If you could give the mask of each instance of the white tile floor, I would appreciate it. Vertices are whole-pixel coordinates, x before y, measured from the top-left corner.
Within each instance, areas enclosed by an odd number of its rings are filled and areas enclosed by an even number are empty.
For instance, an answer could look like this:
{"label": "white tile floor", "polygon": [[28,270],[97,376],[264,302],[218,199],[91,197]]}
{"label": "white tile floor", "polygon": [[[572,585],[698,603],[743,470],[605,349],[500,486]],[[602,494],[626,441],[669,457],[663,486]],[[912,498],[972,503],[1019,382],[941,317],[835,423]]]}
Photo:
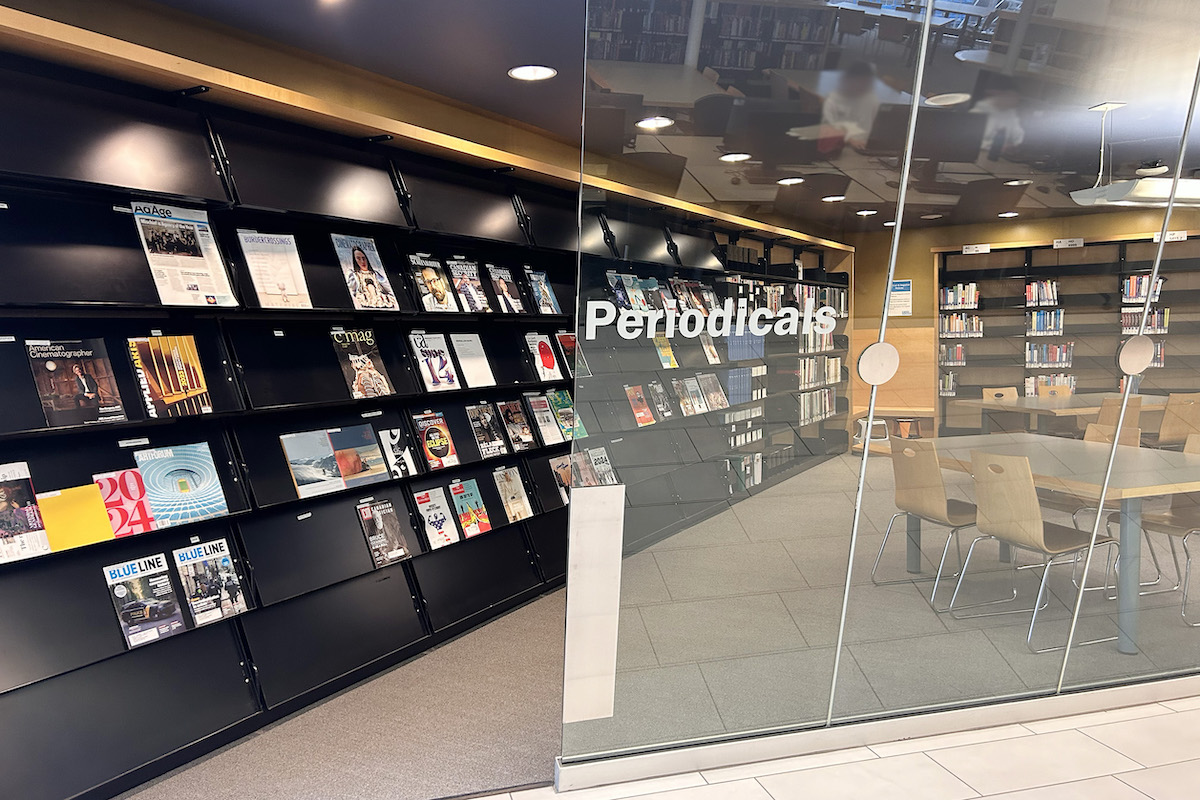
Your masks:
{"label": "white tile floor", "polygon": [[1069,717],[902,741],[559,794],[546,788],[496,795],[481,800],[613,800],[636,797],[645,800],[877,800],[958,800],[981,797],[1008,800],[1190,800],[1200,797],[1200,697]]}

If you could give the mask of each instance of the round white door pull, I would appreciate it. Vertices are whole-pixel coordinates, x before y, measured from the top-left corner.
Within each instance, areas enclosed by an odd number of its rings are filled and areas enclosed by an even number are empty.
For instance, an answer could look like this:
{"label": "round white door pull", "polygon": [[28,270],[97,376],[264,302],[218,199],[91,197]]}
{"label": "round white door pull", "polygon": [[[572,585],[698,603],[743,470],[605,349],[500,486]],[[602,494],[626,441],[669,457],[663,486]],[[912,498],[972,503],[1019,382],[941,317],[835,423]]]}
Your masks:
{"label": "round white door pull", "polygon": [[896,374],[900,361],[899,351],[888,342],[875,342],[863,350],[857,362],[857,368],[860,379],[872,386],[878,386],[886,383]]}

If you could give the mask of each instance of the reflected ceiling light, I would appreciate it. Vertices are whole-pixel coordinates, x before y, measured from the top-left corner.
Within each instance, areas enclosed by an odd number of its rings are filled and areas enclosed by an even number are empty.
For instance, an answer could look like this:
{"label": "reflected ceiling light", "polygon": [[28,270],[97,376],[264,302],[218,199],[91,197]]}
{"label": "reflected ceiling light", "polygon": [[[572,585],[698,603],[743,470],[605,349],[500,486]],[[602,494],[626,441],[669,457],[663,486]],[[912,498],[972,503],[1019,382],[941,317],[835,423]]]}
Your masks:
{"label": "reflected ceiling light", "polygon": [[926,104],[931,106],[942,107],[957,105],[967,102],[971,99],[970,93],[956,92],[953,93],[944,93],[932,96],[926,99]]}
{"label": "reflected ceiling light", "polygon": [[[1117,181],[1109,184],[1071,192],[1072,200],[1081,206],[1101,206],[1105,205],[1122,206],[1165,207],[1169,199],[1173,178],[1145,177],[1132,180]],[[1200,179],[1190,178],[1181,178],[1179,183],[1175,201],[1176,206],[1200,207]]]}
{"label": "reflected ceiling light", "polygon": [[1014,218],[1019,216],[1019,212],[1013,211],[1005,211],[1007,212],[1002,212],[997,215],[999,218],[1006,219]]}
{"label": "reflected ceiling light", "polygon": [[507,72],[508,76],[514,79],[524,81],[543,81],[554,77],[558,74],[556,69],[542,65],[524,65],[511,68]]}
{"label": "reflected ceiling light", "polygon": [[801,184],[805,182],[804,177],[794,176],[781,178],[777,182],[777,184],[783,186],[788,186]]}
{"label": "reflected ceiling light", "polygon": [[845,195],[835,194],[822,197],[822,202],[829,203],[833,203],[840,202],[846,200]]}
{"label": "reflected ceiling light", "polygon": [[746,161],[752,158],[751,154],[743,152],[731,152],[720,155],[718,160],[729,163],[736,163]]}
{"label": "reflected ceiling light", "polygon": [[1110,112],[1125,107],[1127,103],[1119,101],[1106,101],[1088,108],[1089,111],[1098,112]]}
{"label": "reflected ceiling light", "polygon": [[896,223],[895,221],[886,221],[882,224],[886,227],[893,227],[897,224]]}
{"label": "reflected ceiling light", "polygon": [[875,215],[879,212],[874,209],[862,209],[855,212],[857,216],[863,217],[867,217]]}
{"label": "reflected ceiling light", "polygon": [[926,220],[935,220],[943,218],[944,214],[940,213],[928,213],[920,216],[921,219]]}
{"label": "reflected ceiling light", "polygon": [[1005,181],[1003,185],[1012,187],[1021,186],[1026,186],[1031,185],[1034,181],[1027,179],[1015,179],[1013,180]]}
{"label": "reflected ceiling light", "polygon": [[637,122],[636,126],[644,130],[660,130],[671,126],[675,124],[674,120],[666,116],[658,115],[645,118]]}

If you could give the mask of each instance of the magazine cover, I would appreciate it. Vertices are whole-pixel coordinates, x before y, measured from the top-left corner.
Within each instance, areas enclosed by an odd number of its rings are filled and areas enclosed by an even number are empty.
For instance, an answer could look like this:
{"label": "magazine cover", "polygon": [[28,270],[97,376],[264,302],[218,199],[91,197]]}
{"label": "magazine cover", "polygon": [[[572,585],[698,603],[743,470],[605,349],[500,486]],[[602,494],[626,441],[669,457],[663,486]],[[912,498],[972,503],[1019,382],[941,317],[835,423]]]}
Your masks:
{"label": "magazine cover", "polygon": [[573,401],[569,391],[565,389],[548,392],[546,398],[553,412],[562,432],[564,439],[569,440],[588,436],[581,421],[575,412]]}
{"label": "magazine cover", "polygon": [[665,369],[671,369],[678,368],[679,365],[675,356],[670,342],[664,334],[656,334],[653,339],[653,343],[655,347],[661,366]]}
{"label": "magazine cover", "polygon": [[641,385],[625,387],[625,392],[638,427],[643,427],[655,424],[656,420],[646,400],[644,390]]}
{"label": "magazine cover", "polygon": [[701,333],[699,337],[707,360],[710,365],[720,364],[721,360],[712,337],[707,333]]}
{"label": "magazine cover", "polygon": [[422,310],[430,312],[458,312],[459,308],[443,267],[440,261],[425,253],[409,254],[411,273],[418,291],[419,302]]}
{"label": "magazine cover", "polygon": [[605,447],[591,448],[586,451],[599,480],[601,485],[615,485],[619,483],[618,479],[612,466],[610,458]]}
{"label": "magazine cover", "polygon": [[102,338],[79,340],[26,340],[25,344],[43,412],[49,427],[57,427],[84,424],[125,421],[126,417],[112,367]]}
{"label": "magazine cover", "polygon": [[530,332],[524,335],[539,381],[553,381],[562,379],[562,375],[559,369],[556,357],[548,336],[535,332]]}
{"label": "magazine cover", "polygon": [[537,447],[535,438],[527,417],[519,401],[498,402],[497,408],[504,425],[508,440],[513,452],[520,452]]}
{"label": "magazine cover", "polygon": [[554,477],[560,500],[564,506],[569,504],[573,477],[572,473],[571,454],[548,458],[548,464]]}
{"label": "magazine cover", "polygon": [[461,308],[464,312],[487,313],[492,311],[487,295],[483,289],[480,277],[478,264],[474,261],[456,255],[447,261],[450,277]]}
{"label": "magazine cover", "polygon": [[442,412],[428,411],[413,415],[414,425],[429,468],[434,470],[457,465],[459,460],[449,429]]}
{"label": "magazine cover", "polygon": [[476,480],[470,479],[462,482],[452,482],[449,488],[458,518],[459,526],[466,539],[492,530],[487,508],[480,494]]}
{"label": "magazine cover", "polygon": [[526,265],[525,272],[531,288],[534,305],[540,314],[562,314],[561,309],[546,272],[533,270]]}
{"label": "magazine cover", "polygon": [[115,538],[120,538],[152,531],[156,526],[149,503],[145,483],[139,470],[135,468],[94,475],[93,480],[100,488],[101,493]]}
{"label": "magazine cover", "polygon": [[507,518],[510,523],[531,517],[533,513],[521,478],[517,467],[509,467],[496,470],[492,475],[503,504],[503,509]]}
{"label": "magazine cover", "polygon": [[568,378],[575,376],[587,377],[591,374],[577,347],[576,334],[564,331],[555,332],[555,339],[562,354],[562,361]]}
{"label": "magazine cover", "polygon": [[360,521],[375,567],[379,568],[414,555],[417,551],[410,541],[391,500],[380,500],[360,504],[356,506]]}
{"label": "magazine cover", "polygon": [[539,432],[544,446],[564,442],[562,431],[546,397],[539,395],[525,395],[529,408],[530,413]]}
{"label": "magazine cover", "polygon": [[647,385],[647,390],[649,394],[649,398],[657,414],[658,418],[663,420],[672,418],[674,414],[671,403],[664,386],[660,381],[650,381]]}
{"label": "magazine cover", "polygon": [[331,330],[331,338],[343,375],[352,398],[358,399],[384,397],[395,393],[380,356],[374,329],[344,329],[336,327]]}
{"label": "magazine cover", "polygon": [[613,271],[606,271],[606,278],[613,297],[614,304],[620,309],[625,310],[631,310],[632,306],[627,289],[623,281],[623,276]]}
{"label": "magazine cover", "polygon": [[35,498],[51,551],[56,552],[115,539],[99,487],[94,482],[85,485],[39,493]]}
{"label": "magazine cover", "polygon": [[221,538],[173,551],[173,560],[194,624],[198,627],[243,613],[249,609],[241,577],[236,568],[226,539]]}
{"label": "magazine cover", "polygon": [[500,430],[501,424],[494,407],[490,402],[482,402],[478,404],[467,406],[465,410],[470,421],[482,458],[486,459],[500,455],[505,455],[509,452],[503,435]]}
{"label": "magazine cover", "polygon": [[127,645],[130,649],[179,633],[185,629],[182,613],[170,576],[167,559],[163,553],[104,567],[104,572],[114,608]]}
{"label": "magazine cover", "polygon": [[684,394],[679,395],[688,397],[693,408],[693,414],[701,414],[706,413],[710,410],[703,392],[696,377],[690,377],[683,380],[683,384]]}
{"label": "magazine cover", "polygon": [[720,381],[714,373],[696,375],[700,388],[704,395],[709,410],[719,410],[729,408],[729,402]]}
{"label": "magazine cover", "polygon": [[26,461],[0,465],[0,564],[46,554],[52,551],[45,531]]}
{"label": "magazine cover", "polygon": [[461,540],[443,487],[435,487],[429,490],[414,492],[413,496],[419,513],[424,523],[425,533],[432,551]]}
{"label": "magazine cover", "polygon": [[291,433],[279,436],[299,498],[306,498],[387,480],[390,474],[372,428],[369,423],[339,428]]}
{"label": "magazine cover", "polygon": [[662,310],[666,308],[664,298],[660,288],[659,282],[653,277],[639,279],[639,286],[647,304],[650,309]]}
{"label": "magazine cover", "polygon": [[193,444],[147,449],[134,452],[134,457],[146,488],[147,498],[157,529],[228,515],[228,508],[219,477],[207,441]]}
{"label": "magazine cover", "polygon": [[600,485],[599,477],[586,451],[575,451],[570,456],[570,462],[572,478],[574,485],[588,487]]}
{"label": "magazine cover", "polygon": [[450,333],[449,338],[460,366],[462,379],[468,388],[495,386],[496,381],[491,369],[491,365],[478,334],[472,333]]}
{"label": "magazine cover", "polygon": [[414,330],[409,333],[409,340],[417,368],[427,391],[434,392],[455,390],[461,388],[445,336],[440,333],[430,333],[420,330]]}
{"label": "magazine cover", "polygon": [[689,417],[700,413],[693,404],[692,397],[682,380],[678,379],[671,379],[671,384],[679,403],[681,412],[684,417]]}
{"label": "magazine cover", "polygon": [[356,425],[329,429],[327,433],[334,452],[335,462],[347,488],[367,485],[387,480],[390,476],[372,426],[367,424]]}
{"label": "magazine cover", "polygon": [[166,206],[136,201],[133,205],[133,216],[161,303],[168,306],[237,306],[224,265],[209,223],[207,213],[201,210]]}
{"label": "magazine cover", "polygon": [[331,234],[331,239],[340,264],[347,289],[356,310],[399,310],[399,302],[384,268],[380,254],[372,238]]}
{"label": "magazine cover", "polygon": [[642,290],[640,280],[637,276],[631,275],[622,275],[621,277],[626,289],[631,309],[635,311],[642,312],[648,311],[650,307]]}
{"label": "magazine cover", "polygon": [[527,313],[523,303],[519,289],[509,269],[488,264],[486,267],[492,287],[497,299],[498,310],[503,313]]}
{"label": "magazine cover", "polygon": [[149,418],[182,417],[213,412],[212,403],[193,335],[178,336],[157,336],[128,339],[129,352],[135,375],[147,414]]}
{"label": "magazine cover", "polygon": [[391,478],[396,479],[418,474],[413,453],[406,434],[402,429],[398,428],[379,430],[381,450]]}
{"label": "magazine cover", "polygon": [[239,230],[237,234],[245,260],[260,306],[264,308],[294,308],[309,309],[313,307],[294,236],[289,234],[265,234],[250,230]]}

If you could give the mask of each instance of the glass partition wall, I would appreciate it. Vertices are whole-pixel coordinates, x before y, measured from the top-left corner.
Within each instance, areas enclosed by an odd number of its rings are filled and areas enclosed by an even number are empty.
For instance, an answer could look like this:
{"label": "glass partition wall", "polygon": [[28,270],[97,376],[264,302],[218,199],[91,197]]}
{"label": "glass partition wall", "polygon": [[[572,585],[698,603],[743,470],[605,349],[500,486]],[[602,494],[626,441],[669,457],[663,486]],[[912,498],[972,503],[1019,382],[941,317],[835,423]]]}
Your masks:
{"label": "glass partition wall", "polygon": [[572,570],[570,582],[564,762],[1021,698],[1200,669],[1200,617],[1187,603],[1189,555],[1200,547],[1200,420],[1200,247],[1188,232],[1200,228],[1200,140],[1185,135],[1193,124],[1200,44],[1187,34],[1200,12],[1182,0],[1070,3],[1060,0],[965,4],[591,0],[585,112],[575,441],[572,456]]}

